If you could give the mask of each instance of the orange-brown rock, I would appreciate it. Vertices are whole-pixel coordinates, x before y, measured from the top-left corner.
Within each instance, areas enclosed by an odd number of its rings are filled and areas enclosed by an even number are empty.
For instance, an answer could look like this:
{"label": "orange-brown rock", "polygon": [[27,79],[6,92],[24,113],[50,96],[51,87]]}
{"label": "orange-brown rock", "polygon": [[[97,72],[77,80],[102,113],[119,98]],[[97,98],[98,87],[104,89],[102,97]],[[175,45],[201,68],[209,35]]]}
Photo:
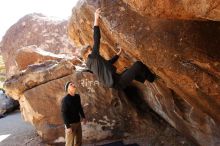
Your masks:
{"label": "orange-brown rock", "polygon": [[72,73],[73,67],[72,63],[69,61],[61,61],[58,65],[58,62],[54,60],[52,61],[47,61],[43,63],[39,64],[31,65],[33,66],[28,66],[28,68],[20,73],[13,76],[8,80],[5,81],[4,86],[8,94],[16,100],[19,100],[21,95],[27,90],[33,88],[38,85],[41,84],[45,84],[45,83],[58,78],[61,78],[68,75]]}
{"label": "orange-brown rock", "polygon": [[68,55],[64,54],[55,54],[36,47],[37,46],[27,46],[29,47],[25,47],[18,50],[17,51],[15,55],[15,59],[16,63],[17,66],[20,71],[25,69],[30,65],[42,63],[48,60],[57,60],[59,61],[63,59],[76,61],[76,56],[71,56],[71,54]]}
{"label": "orange-brown rock", "polygon": [[19,72],[15,62],[15,59],[16,51],[22,48],[34,45],[46,51],[57,54],[60,53],[77,54],[76,50],[75,49],[69,41],[67,34],[67,20],[58,20],[48,17],[45,16],[41,14],[29,14],[20,19],[19,21],[9,28],[2,40],[0,50],[1,48],[2,55],[5,63],[6,69],[6,73],[7,77],[9,77]]}
{"label": "orange-brown rock", "polygon": [[[220,143],[220,114],[220,68],[220,52],[219,48],[220,40],[220,30],[219,28],[220,22],[209,21],[179,20],[183,18],[199,18],[199,15],[192,14],[191,16],[179,16],[180,19],[170,19],[150,17],[137,9],[137,12],[133,11],[125,2],[119,1],[81,0],[73,10],[72,16],[70,20],[68,31],[69,35],[76,44],[93,44],[92,36],[93,14],[97,7],[103,6],[102,20],[100,26],[102,34],[101,54],[107,58],[112,55],[116,42],[123,48],[123,52],[117,66],[122,69],[134,60],[141,60],[154,72],[161,78],[155,84],[147,84],[147,88],[141,88],[141,92],[146,92],[144,100],[150,105],[152,109],[160,115],[174,127],[183,133],[194,139],[198,144],[206,146],[207,145],[214,146]],[[215,20],[219,18],[218,15],[215,15]],[[176,11],[174,7],[171,11]]]}
{"label": "orange-brown rock", "polygon": [[[211,20],[220,21],[220,1],[218,0],[205,0],[207,1],[201,0],[177,0],[179,1],[171,0],[153,0],[155,1],[147,0],[123,0],[127,5],[128,3],[127,7],[131,6],[133,10],[140,14],[144,16],[148,16],[164,18],[181,19],[194,19]],[[108,5],[104,5],[104,7],[108,7]]]}
{"label": "orange-brown rock", "polygon": [[[5,85],[6,91],[14,96],[15,95],[20,96],[19,101],[21,108],[22,115],[26,121],[30,122],[35,126],[38,133],[44,140],[50,143],[57,143],[64,142],[64,126],[61,115],[61,103],[62,97],[66,94],[64,91],[64,83],[71,80],[77,84],[77,91],[81,96],[81,101],[84,108],[85,114],[88,121],[86,125],[83,125],[83,142],[89,142],[98,141],[107,139],[111,140],[121,138],[147,137],[147,141],[146,145],[164,145],[193,146],[194,144],[181,135],[173,128],[156,114],[150,110],[146,103],[140,103],[140,101],[135,98],[139,95],[136,95],[137,89],[133,87],[128,91],[132,91],[127,98],[123,92],[119,92],[115,90],[103,87],[103,85],[96,80],[95,76],[87,72],[72,71],[71,63],[65,61],[63,62],[58,62],[54,61],[49,63],[45,63],[40,66],[36,65],[29,66],[29,70],[24,71],[22,75],[15,78],[13,77],[7,81]],[[44,82],[39,81],[39,72],[41,72],[41,76],[53,76],[53,78],[44,78]],[[15,91],[15,86],[23,86],[17,90],[20,92]],[[61,75],[64,69],[67,73],[67,74],[60,76],[59,71]],[[24,81],[28,83],[34,82],[28,86],[22,82]],[[67,68],[63,68],[65,64]],[[143,98],[140,94],[140,99]]]}
{"label": "orange-brown rock", "polygon": [[[23,117],[34,125],[41,136],[47,141],[56,143],[64,140],[64,129],[60,111],[60,102],[64,95],[63,86],[66,81],[73,80],[79,83],[78,91],[82,96],[82,101],[89,123],[83,127],[84,141],[93,141],[118,138],[145,137],[149,138],[147,145],[193,145],[167,124],[166,121],[173,127],[200,145],[209,146],[219,145],[220,141],[220,53],[219,49],[220,39],[220,22],[195,20],[199,19],[210,19],[219,21],[218,1],[205,1],[197,1],[197,3],[186,1],[174,2],[168,1],[163,5],[163,1],[127,1],[81,0],[74,9],[68,28],[68,34],[77,46],[93,44],[92,34],[93,14],[96,8],[101,6],[103,11],[100,26],[102,33],[101,54],[107,59],[117,52],[116,43],[124,50],[116,65],[120,73],[126,66],[130,66],[135,60],[141,60],[155,73],[160,77],[154,84],[148,83],[144,85],[136,82],[124,92],[105,88],[101,86],[94,76],[89,73],[78,73],[72,70],[74,65],[70,62],[47,61],[42,64],[29,65],[33,62],[21,66],[29,66],[26,70],[8,79],[5,84],[6,91],[15,99],[19,100]],[[15,25],[6,33],[14,35],[6,35],[1,44],[4,58],[14,57],[16,50],[33,44],[40,48],[54,53],[73,53],[68,50],[63,52],[62,47],[47,38],[48,34],[44,34],[46,25],[49,30],[56,30],[58,26],[65,29],[65,23],[60,21],[52,25],[50,20],[38,15],[24,17],[19,22],[19,26]],[[14,63],[7,60],[8,69],[8,74],[14,74],[18,70]],[[34,26],[36,22],[40,24],[47,24],[39,27],[41,33],[37,36],[39,29]],[[53,38],[57,38],[58,34],[50,33]],[[25,37],[39,36],[29,40]],[[151,111],[150,106],[158,115]],[[23,33],[16,32],[24,29]],[[23,23],[25,19],[31,20]]]}

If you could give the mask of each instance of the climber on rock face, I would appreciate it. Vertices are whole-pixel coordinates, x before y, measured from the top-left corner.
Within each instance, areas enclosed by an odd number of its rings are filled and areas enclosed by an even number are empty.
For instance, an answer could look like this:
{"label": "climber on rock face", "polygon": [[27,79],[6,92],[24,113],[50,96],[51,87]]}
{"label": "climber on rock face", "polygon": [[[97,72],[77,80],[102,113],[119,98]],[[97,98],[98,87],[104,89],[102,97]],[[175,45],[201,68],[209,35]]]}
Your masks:
{"label": "climber on rock face", "polygon": [[136,80],[143,83],[144,83],[146,79],[147,81],[152,82],[155,80],[155,75],[150,71],[146,65],[145,65],[140,61],[135,62],[132,66],[121,73],[120,74],[116,73],[116,67],[112,65],[118,60],[119,56],[121,53],[121,48],[119,51],[114,57],[109,60],[104,59],[100,54],[99,50],[100,46],[100,42],[101,36],[99,26],[99,22],[101,10],[100,8],[95,11],[94,30],[93,39],[94,37],[94,43],[93,48],[89,47],[85,48],[81,50],[81,54],[83,58],[86,62],[86,65],[90,71],[91,71],[97,76],[98,80],[106,86],[112,88],[119,89],[123,89],[127,87],[132,81],[132,80]]}

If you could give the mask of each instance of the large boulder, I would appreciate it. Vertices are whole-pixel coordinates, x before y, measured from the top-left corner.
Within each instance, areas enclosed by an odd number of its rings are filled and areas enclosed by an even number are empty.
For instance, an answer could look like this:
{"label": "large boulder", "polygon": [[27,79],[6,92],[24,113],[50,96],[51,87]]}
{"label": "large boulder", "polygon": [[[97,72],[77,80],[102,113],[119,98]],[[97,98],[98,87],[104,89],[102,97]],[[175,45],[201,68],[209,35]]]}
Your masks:
{"label": "large boulder", "polygon": [[26,69],[29,65],[37,64],[42,63],[48,60],[56,60],[61,61],[62,59],[78,61],[74,58],[76,58],[76,56],[72,56],[71,54],[55,54],[44,50],[40,48],[37,48],[34,44],[33,46],[29,46],[22,48],[18,50],[17,51],[15,55],[15,60],[19,71]]}
{"label": "large boulder", "polygon": [[[93,74],[86,72],[82,72],[77,70],[73,70],[73,64],[66,61],[57,62],[57,60],[49,63],[44,63],[44,65],[35,65],[29,66],[29,70],[24,71],[21,75],[12,78],[6,81],[5,85],[6,91],[10,94],[19,96],[20,107],[23,116],[26,121],[30,122],[35,126],[38,133],[46,142],[53,143],[64,142],[64,126],[61,115],[61,101],[65,94],[64,87],[65,82],[72,81],[76,83],[77,87],[77,91],[81,96],[81,100],[88,123],[83,126],[83,140],[90,143],[108,139],[110,140],[122,138],[134,138],[147,137],[149,142],[145,145],[182,145],[193,146],[194,144],[178,133],[178,132],[151,110],[145,102],[140,102],[143,98],[141,94],[139,95],[139,89],[134,85],[127,89],[129,93],[106,88],[100,83],[97,80]],[[15,86],[21,86],[19,88],[15,90]],[[38,79],[41,76],[44,81]],[[66,71],[65,76],[63,73],[64,69]],[[24,84],[23,81],[27,83],[33,83],[31,84]],[[50,77],[54,77],[49,79],[44,77]],[[80,69],[80,67],[76,67],[75,68]]]}
{"label": "large boulder", "polygon": [[73,46],[70,42],[67,35],[67,20],[57,20],[53,18],[47,17],[41,14],[39,14],[33,13],[35,14],[30,14],[25,16],[12,26],[9,29],[6,33],[2,40],[1,45],[0,47],[5,64],[6,68],[6,74],[8,78],[13,75],[19,72],[18,68],[16,65],[15,59],[16,53],[19,49],[35,45],[36,47],[34,48],[40,48],[46,51],[57,54],[69,54],[76,55],[77,53],[76,49]]}
{"label": "large boulder", "polygon": [[123,0],[125,3],[132,7],[133,10],[140,14],[144,16],[148,16],[164,18],[186,19],[203,20],[211,20],[220,21],[220,1],[218,0],[205,0],[207,1],[201,0],[180,0],[176,1],[170,0],[153,0],[155,1],[147,0],[134,0],[126,1],[128,0]]}
{"label": "large boulder", "polygon": [[[99,5],[103,6],[102,20],[100,26],[102,33],[101,54],[107,58],[111,56],[115,53],[115,43],[119,44],[123,51],[117,66],[122,69],[130,64],[135,60],[141,60],[155,73],[160,77],[159,81],[153,84],[147,84],[147,91],[144,87],[142,91],[145,95],[144,101],[149,104],[154,111],[155,111],[174,127],[178,130],[192,138],[200,145],[207,145],[214,146],[220,143],[220,114],[220,85],[219,81],[220,75],[220,52],[219,48],[220,40],[220,22],[208,21],[184,20],[170,19],[149,17],[138,10],[135,11],[126,5],[128,4],[121,1],[82,0],[81,0],[73,10],[68,29],[69,35],[75,44],[79,45],[89,44],[93,44],[92,34],[93,16],[95,10]],[[218,14],[214,18],[219,19]],[[175,11],[175,6],[174,9],[169,11]]]}
{"label": "large boulder", "polygon": [[58,64],[57,61],[53,60],[51,61],[47,61],[43,63],[30,66],[25,70],[13,76],[8,80],[5,81],[4,86],[4,87],[9,95],[15,99],[18,100],[20,99],[22,94],[27,90],[36,86],[40,84],[45,84],[45,83],[58,78],[61,78],[70,74],[72,74],[71,73],[73,69],[72,63],[68,61],[69,62],[63,61]]}

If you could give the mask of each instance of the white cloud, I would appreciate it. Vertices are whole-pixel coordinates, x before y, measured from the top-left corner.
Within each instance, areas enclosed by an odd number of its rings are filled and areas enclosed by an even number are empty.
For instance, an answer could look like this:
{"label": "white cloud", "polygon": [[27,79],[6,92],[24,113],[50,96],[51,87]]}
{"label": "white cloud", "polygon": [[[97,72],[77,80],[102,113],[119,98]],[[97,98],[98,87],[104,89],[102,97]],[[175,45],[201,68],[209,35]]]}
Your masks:
{"label": "white cloud", "polygon": [[70,16],[71,16],[72,8],[74,7],[78,0],[4,0],[0,1],[0,40],[3,35],[4,35],[8,28],[18,21],[19,19],[27,14],[34,13],[34,12],[39,13],[41,13],[47,16],[51,16],[59,18],[66,19]]}

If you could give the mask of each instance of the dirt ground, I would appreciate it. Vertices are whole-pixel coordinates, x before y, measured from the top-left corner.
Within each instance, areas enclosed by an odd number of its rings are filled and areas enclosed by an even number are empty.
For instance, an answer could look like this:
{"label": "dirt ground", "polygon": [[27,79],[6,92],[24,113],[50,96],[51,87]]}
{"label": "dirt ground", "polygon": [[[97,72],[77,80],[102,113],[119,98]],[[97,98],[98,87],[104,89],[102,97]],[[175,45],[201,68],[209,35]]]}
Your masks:
{"label": "dirt ground", "polygon": [[[5,117],[0,119],[0,146],[44,146],[46,145],[42,143],[40,138],[35,131],[34,127],[30,124],[22,120],[21,115],[19,110],[16,111],[10,114]],[[2,141],[2,137],[6,135],[10,135]]]}
{"label": "dirt ground", "polygon": [[[51,146],[53,145],[44,144],[41,139],[37,134],[33,126],[29,123],[25,122],[22,118],[19,110],[15,111],[16,112],[11,113],[3,118],[0,119],[0,146]],[[103,141],[103,142],[91,144],[85,144],[82,146],[94,146],[106,143],[108,143],[111,141]],[[5,135],[9,135],[8,137],[3,140],[2,139]],[[59,144],[55,146],[64,146],[64,144]]]}
{"label": "dirt ground", "polygon": [[[34,128],[30,123],[25,122],[22,118],[19,110],[15,111],[16,112],[11,113],[5,117],[0,119],[0,146],[64,146],[65,144],[63,143],[50,145],[43,143],[41,138],[39,137]],[[145,137],[146,138],[127,139],[123,139],[124,144],[138,144],[138,146],[146,146],[151,141],[149,138]],[[182,139],[180,136],[180,141],[182,141],[182,143],[176,144],[174,143],[170,145],[174,146],[194,146],[194,144],[189,144],[185,143],[185,139]],[[91,144],[84,144],[81,146],[96,146],[113,142],[114,141],[104,141],[100,142]],[[158,146],[161,144],[155,144]],[[3,137],[7,137],[5,138],[3,140]],[[151,145],[150,143],[149,146]]]}

